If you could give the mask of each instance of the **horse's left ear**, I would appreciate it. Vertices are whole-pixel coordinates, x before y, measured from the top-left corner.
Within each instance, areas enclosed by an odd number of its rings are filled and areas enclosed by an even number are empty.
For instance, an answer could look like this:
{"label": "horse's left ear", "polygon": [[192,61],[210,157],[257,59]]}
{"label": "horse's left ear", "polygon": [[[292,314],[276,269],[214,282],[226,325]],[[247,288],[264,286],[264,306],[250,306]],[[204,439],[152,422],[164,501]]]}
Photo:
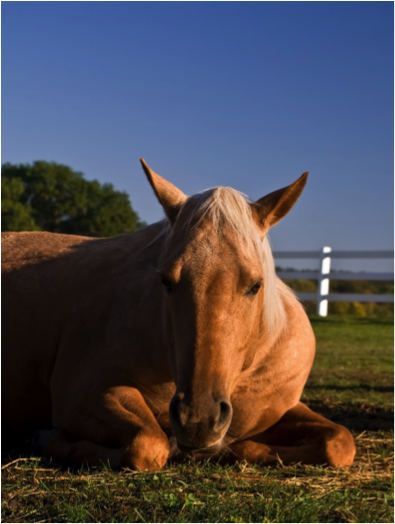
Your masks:
{"label": "horse's left ear", "polygon": [[269,229],[280,221],[291,209],[301,194],[307,181],[308,174],[306,171],[302,176],[289,186],[271,193],[251,204],[253,217],[264,235]]}
{"label": "horse's left ear", "polygon": [[153,189],[155,194],[163,208],[167,217],[172,225],[176,219],[183,204],[186,201],[187,197],[182,191],[156,173],[146,164],[145,160],[141,158],[140,161],[144,171]]}

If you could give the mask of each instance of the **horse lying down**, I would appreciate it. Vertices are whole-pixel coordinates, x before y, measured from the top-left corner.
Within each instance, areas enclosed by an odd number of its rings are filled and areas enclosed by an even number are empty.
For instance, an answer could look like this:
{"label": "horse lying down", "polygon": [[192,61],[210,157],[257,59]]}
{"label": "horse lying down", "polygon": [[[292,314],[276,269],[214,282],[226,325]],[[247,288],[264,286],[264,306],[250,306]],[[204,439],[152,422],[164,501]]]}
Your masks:
{"label": "horse lying down", "polygon": [[44,456],[69,463],[97,465],[108,463],[114,468],[152,469],[164,467],[169,458],[180,459],[188,454],[198,459],[214,457],[226,464],[244,460],[250,463],[272,464],[278,462],[351,466],[356,448],[350,432],[309,409],[299,401],[313,362],[315,342],[309,320],[294,294],[277,278],[266,233],[290,211],[306,184],[307,172],[289,186],[251,203],[232,188],[218,187],[188,198],[183,192],[151,170],[142,159],[145,173],[167,218],[130,235],[101,239],[38,232],[6,233],[2,237],[3,303],[3,426],[5,431],[24,432],[51,427],[40,432],[37,444]]}

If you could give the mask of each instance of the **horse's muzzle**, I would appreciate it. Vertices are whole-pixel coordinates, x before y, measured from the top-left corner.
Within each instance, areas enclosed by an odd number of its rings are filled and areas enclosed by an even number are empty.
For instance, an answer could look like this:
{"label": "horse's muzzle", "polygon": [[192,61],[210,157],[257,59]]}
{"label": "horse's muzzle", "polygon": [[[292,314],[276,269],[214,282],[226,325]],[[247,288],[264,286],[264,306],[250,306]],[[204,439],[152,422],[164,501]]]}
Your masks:
{"label": "horse's muzzle", "polygon": [[202,455],[207,455],[208,457],[213,455],[220,451],[223,447],[224,446],[223,441],[223,439],[220,439],[217,443],[208,447],[194,447],[186,446],[178,442],[177,444],[179,449],[183,452],[187,454],[194,454],[198,453]]}
{"label": "horse's muzzle", "polygon": [[172,429],[178,444],[184,451],[189,449],[192,451],[203,449],[215,448],[222,439],[228,429],[232,419],[233,410],[229,400],[222,398],[218,401],[211,397],[206,399],[197,406],[189,402],[187,398],[182,395],[176,393],[170,404],[169,411]]}

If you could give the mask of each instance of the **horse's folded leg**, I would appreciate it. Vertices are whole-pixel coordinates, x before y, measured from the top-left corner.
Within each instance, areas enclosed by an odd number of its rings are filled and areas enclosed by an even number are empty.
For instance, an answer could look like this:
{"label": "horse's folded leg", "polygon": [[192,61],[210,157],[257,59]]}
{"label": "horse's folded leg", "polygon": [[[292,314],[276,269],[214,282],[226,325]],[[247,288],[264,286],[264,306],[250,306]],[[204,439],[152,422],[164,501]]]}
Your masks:
{"label": "horse's folded leg", "polygon": [[114,469],[118,469],[121,465],[121,450],[104,447],[88,441],[74,441],[62,430],[55,429],[51,431],[45,430],[36,433],[33,438],[33,451],[46,457],[61,462],[65,462],[77,465],[85,463],[91,466],[102,466],[108,464]]}
{"label": "horse's folded leg", "polygon": [[[356,452],[356,446],[352,435],[348,429],[341,425],[335,423],[308,408],[304,403],[299,402],[296,406],[287,412],[278,423],[268,430],[265,443],[272,446],[283,446],[290,447],[295,455],[300,455],[303,447],[307,458],[299,460],[308,464],[324,464],[335,467],[346,467],[352,465]],[[288,434],[292,437],[290,443]]]}
{"label": "horse's folded leg", "polygon": [[233,443],[229,447],[234,456],[230,453],[224,457],[230,461],[245,460],[250,463],[257,463],[272,464],[278,462],[288,464],[300,462],[304,464],[326,465],[336,467],[346,467],[352,465],[356,450],[354,440],[348,429],[331,421],[307,408],[304,404],[300,403],[290,410],[272,427],[248,440]]}
{"label": "horse's folded leg", "polygon": [[124,446],[121,451],[121,467],[128,467],[132,469],[143,470],[155,470],[164,467],[170,455],[170,444],[167,438],[163,438],[163,435],[156,434],[152,432],[150,433],[142,431],[142,432],[136,435],[131,442]]}
{"label": "horse's folded leg", "polygon": [[268,445],[252,441],[245,441],[229,446],[235,457],[232,457],[230,453],[228,457],[228,462],[243,461],[250,463],[260,463],[264,465],[270,465],[280,463],[287,465],[295,463],[338,466],[351,465],[328,460],[328,456],[325,452],[325,447],[324,443],[312,443],[293,447]]}
{"label": "horse's folded leg", "polygon": [[49,458],[77,465],[85,463],[91,466],[99,466],[108,465],[115,470],[126,466],[132,469],[150,470],[159,469],[165,465],[169,454],[169,446],[167,442],[153,435],[142,433],[138,435],[128,444],[118,448],[110,448],[85,440],[75,441],[63,431],[58,430],[39,432],[36,436],[36,451]]}
{"label": "horse's folded leg", "polygon": [[264,444],[246,440],[231,445],[220,454],[218,456],[218,462],[224,465],[226,464],[231,465],[235,464],[237,462],[245,461],[250,464],[259,463],[266,465],[275,464],[279,462],[277,454],[273,452],[271,448]]}
{"label": "horse's folded leg", "polygon": [[147,405],[141,393],[135,388],[124,386],[119,386],[106,389],[98,388],[98,392],[89,395],[81,400],[66,404],[62,396],[54,408],[53,420],[60,431],[45,436],[44,454],[58,460],[66,461],[78,465],[84,462],[94,466],[108,463],[114,469],[125,467],[142,470],[147,469],[158,469],[165,465],[170,453],[170,446],[168,438],[158,423],[154,414]]}

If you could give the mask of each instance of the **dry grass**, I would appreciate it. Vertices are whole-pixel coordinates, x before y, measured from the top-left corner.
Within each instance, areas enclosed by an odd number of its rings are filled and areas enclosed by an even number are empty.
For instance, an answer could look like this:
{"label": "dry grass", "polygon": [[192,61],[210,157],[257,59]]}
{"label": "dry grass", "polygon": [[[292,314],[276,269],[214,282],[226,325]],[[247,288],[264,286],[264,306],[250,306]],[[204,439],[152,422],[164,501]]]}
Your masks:
{"label": "dry grass", "polygon": [[3,522],[185,522],[217,522],[275,521],[316,522],[391,522],[391,492],[393,488],[393,438],[372,436],[365,432],[357,437],[358,454],[355,464],[349,469],[326,468],[297,465],[286,467],[279,465],[273,468],[251,467],[244,464],[224,469],[208,462],[202,465],[191,463],[169,467],[159,472],[144,473],[126,470],[117,473],[106,469],[82,469],[77,472],[55,467],[49,462],[32,457],[18,458],[2,467],[3,487]]}

